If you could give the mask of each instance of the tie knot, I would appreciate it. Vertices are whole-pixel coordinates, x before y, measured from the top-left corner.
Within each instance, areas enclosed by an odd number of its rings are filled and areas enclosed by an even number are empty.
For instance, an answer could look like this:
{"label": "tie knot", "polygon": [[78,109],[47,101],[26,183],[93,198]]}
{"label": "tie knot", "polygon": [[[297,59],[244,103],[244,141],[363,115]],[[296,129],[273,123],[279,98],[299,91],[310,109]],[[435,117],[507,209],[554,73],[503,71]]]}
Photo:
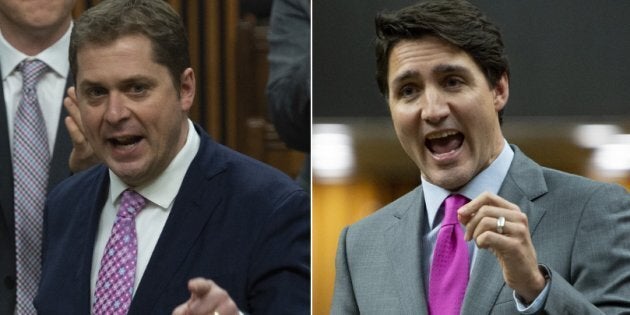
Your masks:
{"label": "tie knot", "polygon": [[24,60],[20,65],[20,71],[22,72],[23,80],[23,90],[29,92],[35,88],[35,86],[47,69],[47,65],[43,61],[36,59],[30,60]]}
{"label": "tie knot", "polygon": [[443,224],[457,224],[457,210],[464,205],[469,202],[468,198],[462,195],[458,194],[454,194],[447,197],[444,201],[444,215]]}
{"label": "tie knot", "polygon": [[132,190],[126,190],[122,193],[122,197],[118,211],[117,216],[123,218],[135,218],[139,211],[144,207],[146,202],[143,196],[136,192]]}

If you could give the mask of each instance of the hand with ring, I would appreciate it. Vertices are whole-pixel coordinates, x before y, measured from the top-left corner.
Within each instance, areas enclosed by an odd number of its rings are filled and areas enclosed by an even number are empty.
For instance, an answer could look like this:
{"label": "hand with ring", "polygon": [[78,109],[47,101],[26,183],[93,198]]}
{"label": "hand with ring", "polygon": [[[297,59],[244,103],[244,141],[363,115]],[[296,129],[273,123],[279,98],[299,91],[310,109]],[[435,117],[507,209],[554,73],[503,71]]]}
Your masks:
{"label": "hand with ring", "polygon": [[534,300],[545,286],[545,279],[539,269],[535,249],[531,240],[527,217],[518,206],[494,194],[485,192],[458,210],[458,217],[460,222],[465,225],[466,231],[465,236],[466,240],[474,239],[479,248],[491,251],[496,257],[502,269],[504,278],[508,286],[514,289],[523,300],[528,303]]}
{"label": "hand with ring", "polygon": [[174,315],[211,315],[235,315],[240,313],[236,305],[227,292],[214,282],[212,280],[201,278],[193,278],[188,283],[188,288],[191,294],[190,299],[178,306],[172,313]]}

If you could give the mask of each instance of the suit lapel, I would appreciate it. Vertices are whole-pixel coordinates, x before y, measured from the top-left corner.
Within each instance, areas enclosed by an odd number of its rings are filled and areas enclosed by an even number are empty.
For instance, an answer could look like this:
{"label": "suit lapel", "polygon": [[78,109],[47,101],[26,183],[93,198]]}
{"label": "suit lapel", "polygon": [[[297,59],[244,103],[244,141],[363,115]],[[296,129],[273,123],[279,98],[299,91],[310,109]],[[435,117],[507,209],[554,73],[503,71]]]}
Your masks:
{"label": "suit lapel", "polygon": [[[68,132],[65,126],[64,120],[68,115],[68,113],[62,104],[59,120],[52,158],[49,173],[48,191],[50,191],[60,182],[71,175],[69,168],[69,158],[72,148],[72,143]],[[66,82],[65,92],[71,86],[73,85],[73,79],[70,73]],[[62,103],[67,93],[64,93],[61,102]]]}
{"label": "suit lapel", "polygon": [[[532,201],[548,191],[540,166],[525,156],[516,146],[511,146],[515,154],[511,166],[499,192],[499,196],[517,205],[528,217],[530,235],[534,234],[537,226],[545,213],[545,209],[536,206]],[[495,256],[487,250],[478,249],[462,309],[462,314],[490,314],[492,309],[496,302],[502,288],[511,290],[504,282],[502,271]]]}
{"label": "suit lapel", "polygon": [[8,129],[7,112],[3,89],[3,84],[0,84],[0,130],[3,132],[0,132],[0,207],[3,213],[4,219],[7,224],[10,237],[14,240],[13,225],[14,220],[13,191],[13,176],[11,150]]}
{"label": "suit lapel", "polygon": [[82,230],[75,235],[85,236],[76,239],[76,247],[78,251],[76,258],[79,262],[78,267],[74,275],[78,290],[74,294],[85,296],[87,298],[77,298],[76,300],[86,304],[81,306],[87,313],[91,312],[90,298],[91,290],[91,275],[92,271],[94,247],[102,211],[109,194],[109,175],[108,170],[104,165],[100,165],[99,178],[94,182],[99,183],[85,193],[81,199],[75,202],[75,210],[73,215],[83,217],[75,221],[88,223],[77,227]]}
{"label": "suit lapel", "polygon": [[207,135],[202,134],[199,152],[191,164],[188,170],[164,227],[133,299],[129,314],[137,313],[139,305],[154,305],[162,293],[173,280],[179,272],[183,272],[180,267],[187,257],[196,240],[207,224],[216,209],[222,203],[225,189],[220,173],[223,167],[220,162],[212,161],[212,144]]}
{"label": "suit lapel", "polygon": [[394,215],[400,220],[391,226],[384,235],[390,260],[391,268],[393,275],[394,286],[401,301],[402,313],[409,314],[427,314],[427,302],[426,302],[424,278],[422,272],[422,245],[421,238],[423,226],[427,224],[423,193],[420,186],[412,193],[408,204],[401,207],[399,212]]}
{"label": "suit lapel", "polygon": [[515,153],[512,164],[500,191],[498,195],[509,201],[518,205],[522,212],[527,214],[530,233],[530,236],[534,234],[539,223],[547,210],[537,205],[534,201],[548,191],[545,179],[541,167],[522,153],[516,146],[511,146]]}
{"label": "suit lapel", "polygon": [[494,255],[486,250],[478,249],[476,259],[474,263],[462,308],[462,314],[489,314],[498,296],[501,289],[505,284],[502,276],[502,272]]}

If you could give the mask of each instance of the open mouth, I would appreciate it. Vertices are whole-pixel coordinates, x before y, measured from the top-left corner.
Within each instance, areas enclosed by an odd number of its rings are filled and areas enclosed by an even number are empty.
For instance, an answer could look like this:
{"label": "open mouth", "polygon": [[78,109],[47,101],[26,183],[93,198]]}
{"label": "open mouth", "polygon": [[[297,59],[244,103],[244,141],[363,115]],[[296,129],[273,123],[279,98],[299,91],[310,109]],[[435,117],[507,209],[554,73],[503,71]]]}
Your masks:
{"label": "open mouth", "polygon": [[438,156],[452,152],[458,149],[463,145],[464,135],[460,132],[453,130],[449,130],[447,131],[443,131],[432,133],[426,136],[425,145],[434,155]]}
{"label": "open mouth", "polygon": [[131,147],[133,146],[142,140],[142,136],[127,136],[125,137],[110,138],[108,140],[113,146],[121,148],[127,147]]}

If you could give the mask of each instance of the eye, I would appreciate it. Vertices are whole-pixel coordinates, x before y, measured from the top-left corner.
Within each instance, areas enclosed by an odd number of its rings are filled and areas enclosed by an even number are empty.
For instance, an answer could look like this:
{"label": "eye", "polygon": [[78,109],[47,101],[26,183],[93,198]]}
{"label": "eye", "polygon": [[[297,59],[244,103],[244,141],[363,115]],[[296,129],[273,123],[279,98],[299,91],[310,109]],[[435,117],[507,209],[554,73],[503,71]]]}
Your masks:
{"label": "eye", "polygon": [[102,87],[94,86],[95,87],[90,87],[85,90],[84,94],[89,98],[98,98],[107,94],[107,90],[106,89]]}
{"label": "eye", "polygon": [[399,91],[399,97],[405,99],[410,99],[414,97],[418,94],[419,89],[415,86],[411,84],[407,84],[402,87]]}
{"label": "eye", "polygon": [[448,76],[444,81],[444,86],[448,89],[456,89],[461,87],[464,83],[463,79],[459,78],[461,77],[452,76]]}
{"label": "eye", "polygon": [[129,88],[129,92],[132,94],[140,95],[145,93],[148,89],[148,86],[144,84],[131,84]]}

